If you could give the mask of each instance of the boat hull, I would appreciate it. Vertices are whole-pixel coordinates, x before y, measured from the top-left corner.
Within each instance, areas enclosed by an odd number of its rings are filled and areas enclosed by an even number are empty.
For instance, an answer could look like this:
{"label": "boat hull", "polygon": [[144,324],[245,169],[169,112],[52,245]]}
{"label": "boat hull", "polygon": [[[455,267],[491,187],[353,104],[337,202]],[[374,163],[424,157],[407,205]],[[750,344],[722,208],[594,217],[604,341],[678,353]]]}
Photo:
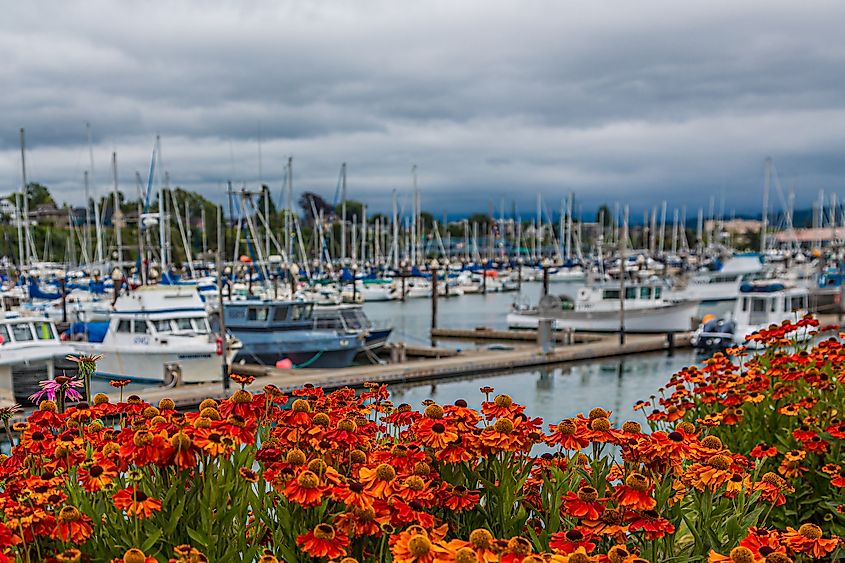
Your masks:
{"label": "boat hull", "polygon": [[294,367],[325,368],[349,367],[357,353],[364,345],[364,337],[360,335],[340,335],[326,331],[246,331],[235,329],[234,333],[243,342],[243,347],[236,357],[236,361],[273,365],[281,359],[288,358],[294,363]]}
{"label": "boat hull", "polygon": [[376,351],[382,348],[387,342],[392,332],[392,327],[387,329],[378,329],[370,330],[365,339],[365,343],[364,348],[371,351]]}
{"label": "boat hull", "polygon": [[[697,301],[650,308],[625,310],[625,331],[636,333],[653,333],[682,332],[691,330],[691,320],[694,316],[698,305]],[[620,312],[616,311],[567,311],[556,314],[553,319],[553,327],[557,330],[570,329],[587,332],[618,332],[620,324]],[[509,328],[537,328],[539,321],[538,315],[514,312],[508,315],[507,320]]]}
{"label": "boat hull", "polygon": [[214,345],[194,350],[160,351],[141,347],[134,349],[127,347],[118,347],[94,343],[79,342],[73,346],[78,352],[88,354],[99,354],[103,356],[97,365],[96,377],[107,379],[125,379],[144,383],[167,384],[173,383],[165,373],[165,364],[178,365],[181,370],[181,383],[207,383],[221,380],[221,356],[217,355]]}

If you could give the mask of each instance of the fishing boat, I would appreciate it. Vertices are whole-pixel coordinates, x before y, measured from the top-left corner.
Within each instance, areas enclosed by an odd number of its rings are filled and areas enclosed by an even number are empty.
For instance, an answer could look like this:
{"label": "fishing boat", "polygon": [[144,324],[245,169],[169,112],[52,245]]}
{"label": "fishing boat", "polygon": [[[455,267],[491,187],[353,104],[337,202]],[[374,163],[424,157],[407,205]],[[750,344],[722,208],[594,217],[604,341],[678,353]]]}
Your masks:
{"label": "fishing boat", "polygon": [[314,303],[301,301],[255,300],[224,302],[224,316],[226,327],[244,344],[235,361],[274,365],[280,360],[289,359],[293,367],[332,368],[346,367],[351,364],[358,351],[364,347],[365,339],[363,334],[347,334],[334,329],[314,330]]}
{"label": "fishing boat", "polygon": [[620,310],[624,300],[624,326],[626,331],[640,333],[660,333],[688,331],[699,302],[690,300],[678,301],[667,299],[664,294],[665,288],[659,281],[626,285],[624,291],[624,299],[620,299],[621,291],[619,283],[603,283],[579,289],[574,302],[568,302],[553,295],[544,296],[536,307],[515,306],[506,319],[510,328],[537,328],[540,318],[550,318],[555,330],[570,329],[591,332],[617,332],[620,328]]}
{"label": "fishing boat", "polygon": [[[108,321],[73,322],[64,336],[78,353],[103,355],[95,376],[111,379],[128,379],[134,381],[171,385],[175,384],[220,381],[221,375],[223,344],[217,333],[211,330],[208,315],[194,285],[166,285],[145,287],[118,297]],[[227,341],[228,363],[233,359],[241,344],[229,337]]]}
{"label": "fishing boat", "polygon": [[361,305],[343,305],[331,307],[316,307],[313,312],[314,330],[332,330],[353,335],[362,334],[364,338],[364,350],[376,351],[383,347],[387,342],[393,329],[392,327],[378,327],[368,318]]}
{"label": "fishing boat", "polygon": [[[740,296],[729,318],[718,319],[713,316],[706,317],[701,324],[693,333],[691,340],[693,346],[700,349],[718,350],[740,345],[745,345],[750,348],[760,348],[759,342],[745,340],[753,333],[781,323],[785,319],[794,319],[803,317],[807,312],[809,293],[807,289],[776,280],[743,283],[740,289]],[[790,339],[805,340],[810,336],[806,330],[799,330],[785,336]]]}
{"label": "fishing boat", "polygon": [[55,326],[48,318],[41,316],[23,316],[15,312],[0,313],[0,389],[11,392],[16,402],[28,404],[28,396],[39,389],[38,382],[47,379],[52,379],[70,365],[64,358],[74,351],[71,347],[61,342]]}

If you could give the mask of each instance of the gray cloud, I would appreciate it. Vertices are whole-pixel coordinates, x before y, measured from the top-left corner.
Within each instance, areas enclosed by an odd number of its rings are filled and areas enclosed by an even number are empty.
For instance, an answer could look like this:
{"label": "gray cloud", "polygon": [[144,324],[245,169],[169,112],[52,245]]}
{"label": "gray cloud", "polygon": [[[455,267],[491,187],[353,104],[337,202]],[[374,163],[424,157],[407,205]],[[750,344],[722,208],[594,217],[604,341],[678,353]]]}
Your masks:
{"label": "gray cloud", "polygon": [[279,189],[287,155],[295,158],[295,186],[333,196],[340,162],[348,161],[350,196],[370,201],[374,208],[388,209],[393,188],[407,201],[412,163],[418,163],[424,206],[436,212],[460,213],[515,202],[524,213],[532,212],[537,191],[543,193],[551,209],[571,190],[588,212],[601,202],[625,201],[640,209],[667,199],[670,206],[694,209],[726,193],[726,209],[757,210],[765,156],[773,155],[785,186],[795,185],[799,204],[807,204],[820,190],[842,191],[845,105],[845,45],[839,28],[845,13],[841,2],[568,2],[432,1],[411,3],[382,1],[338,2],[29,2],[6,6],[0,25],[0,85],[0,191],[19,185],[18,127],[28,129],[30,178],[51,185],[61,199],[80,203],[82,172],[89,165],[84,122],[93,124],[96,186],[101,192],[110,186],[110,151],[118,151],[122,186],[132,194],[135,169],[145,175],[156,133],[162,134],[164,161],[174,183],[196,189],[220,202],[226,180],[253,185],[259,180],[258,137],[262,139],[261,179]]}

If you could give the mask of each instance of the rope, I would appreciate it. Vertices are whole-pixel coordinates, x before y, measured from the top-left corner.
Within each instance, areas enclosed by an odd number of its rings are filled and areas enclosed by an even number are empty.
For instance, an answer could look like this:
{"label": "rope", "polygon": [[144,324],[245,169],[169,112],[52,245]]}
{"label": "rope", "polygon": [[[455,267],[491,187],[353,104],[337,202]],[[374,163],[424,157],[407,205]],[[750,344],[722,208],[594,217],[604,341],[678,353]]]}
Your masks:
{"label": "rope", "polygon": [[387,363],[376,355],[373,351],[367,348],[364,348],[364,353],[367,358],[372,364],[383,365]]}
{"label": "rope", "polygon": [[294,364],[293,367],[297,369],[301,368],[305,368],[311,365],[321,357],[325,350],[321,350],[316,353],[313,357],[306,361],[301,364]]}

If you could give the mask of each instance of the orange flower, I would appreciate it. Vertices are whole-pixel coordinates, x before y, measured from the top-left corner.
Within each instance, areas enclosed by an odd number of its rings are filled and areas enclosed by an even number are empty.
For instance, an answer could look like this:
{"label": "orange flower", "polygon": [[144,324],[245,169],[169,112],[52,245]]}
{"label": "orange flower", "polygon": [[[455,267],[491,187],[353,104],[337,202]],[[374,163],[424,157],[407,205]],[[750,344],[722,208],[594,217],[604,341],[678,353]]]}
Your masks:
{"label": "orange flower", "polygon": [[233,450],[235,443],[233,439],[229,436],[224,435],[221,431],[211,428],[201,428],[196,431],[193,441],[195,445],[209,455],[216,456],[227,454]]}
{"label": "orange flower", "polygon": [[374,469],[365,467],[361,467],[359,471],[359,479],[366,489],[369,494],[376,498],[384,499],[394,492],[396,473],[395,469],[390,465],[384,463],[379,465]]}
{"label": "orange flower", "polygon": [[785,543],[793,550],[797,552],[809,555],[816,559],[820,559],[831,553],[837,546],[839,542],[836,538],[824,539],[821,528],[814,524],[807,523],[802,525],[797,531],[789,526],[783,536]]}
{"label": "orange flower", "polygon": [[114,504],[119,509],[124,509],[129,516],[136,516],[140,519],[148,518],[152,516],[153,512],[162,510],[162,501],[151,498],[144,492],[129,486],[119,491],[113,495]]}
{"label": "orange flower", "polygon": [[421,444],[439,450],[441,450],[458,438],[458,434],[450,425],[442,420],[424,418],[415,424],[413,430]]}
{"label": "orange flower", "polygon": [[648,478],[639,473],[632,473],[626,478],[625,485],[618,486],[613,496],[619,506],[636,510],[649,510],[655,508],[656,500],[649,495],[654,488],[654,486]]}
{"label": "orange flower", "polygon": [[100,462],[81,466],[77,471],[77,477],[83,489],[88,492],[96,492],[109,485],[118,474],[116,465],[105,459]]}
{"label": "orange flower", "polygon": [[305,507],[310,507],[319,506],[323,501],[323,495],[329,489],[322,482],[321,478],[315,473],[309,470],[304,470],[296,477],[289,480],[284,490],[285,497],[289,500]]}
{"label": "orange flower", "polygon": [[590,520],[597,520],[603,508],[602,502],[598,502],[598,492],[592,487],[588,486],[580,487],[577,493],[573,492],[569,492],[563,497],[565,510],[570,515],[578,518]]}
{"label": "orange flower", "polygon": [[337,533],[334,527],[329,524],[319,524],[312,530],[305,534],[297,536],[297,543],[304,553],[312,557],[325,557],[329,559],[335,559],[346,555],[349,542],[349,538],[342,534]]}
{"label": "orange flower", "polygon": [[92,535],[93,531],[90,518],[80,512],[76,507],[70,506],[65,506],[60,511],[56,519],[56,527],[51,533],[51,537],[61,540],[65,542],[83,543]]}
{"label": "orange flower", "polygon": [[390,538],[392,554],[394,563],[435,563],[438,551],[442,552],[442,548],[438,548],[434,545],[441,540],[445,534],[447,526],[432,530],[431,533],[421,526],[415,525],[408,528],[397,535]]}

